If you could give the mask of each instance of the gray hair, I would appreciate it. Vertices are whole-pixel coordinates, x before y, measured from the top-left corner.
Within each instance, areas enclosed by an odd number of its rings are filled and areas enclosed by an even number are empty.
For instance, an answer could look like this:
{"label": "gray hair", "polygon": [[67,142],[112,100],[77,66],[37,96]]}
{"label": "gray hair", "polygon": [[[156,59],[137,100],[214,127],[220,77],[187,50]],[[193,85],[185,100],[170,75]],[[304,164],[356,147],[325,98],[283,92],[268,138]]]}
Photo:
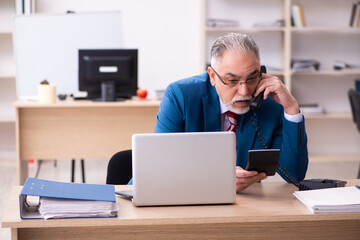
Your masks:
{"label": "gray hair", "polygon": [[249,36],[245,34],[235,33],[230,33],[226,35],[218,38],[213,45],[211,49],[211,66],[213,66],[220,63],[223,55],[226,51],[237,51],[240,53],[250,53],[252,50],[255,54],[257,59],[260,61],[259,52],[258,46],[257,45],[253,39]]}

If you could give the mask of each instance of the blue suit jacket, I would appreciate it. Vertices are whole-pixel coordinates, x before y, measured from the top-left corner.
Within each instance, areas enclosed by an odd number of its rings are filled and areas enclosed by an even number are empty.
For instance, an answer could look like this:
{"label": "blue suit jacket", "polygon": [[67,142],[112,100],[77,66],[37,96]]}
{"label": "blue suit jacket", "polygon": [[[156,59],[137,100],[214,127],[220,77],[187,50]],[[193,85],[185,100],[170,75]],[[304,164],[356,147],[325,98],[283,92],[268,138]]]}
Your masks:
{"label": "blue suit jacket", "polygon": [[[177,81],[168,86],[163,97],[157,117],[157,122],[155,128],[155,133],[174,132],[193,132],[220,131],[221,127],[220,107],[219,98],[215,89],[210,82],[209,74],[205,73],[200,75]],[[255,119],[257,119],[255,126],[258,126],[269,147],[281,149],[280,160],[280,165],[293,177],[298,181],[304,179],[307,169],[308,162],[307,141],[304,120],[299,123],[290,122],[285,119],[283,107],[270,98],[263,101],[262,106],[256,114]],[[248,150],[253,149],[260,149],[264,148],[259,139],[255,134],[255,127],[251,126],[255,122],[251,120],[255,113],[251,110],[242,116],[239,124],[237,136],[237,165],[245,168],[247,162]]]}

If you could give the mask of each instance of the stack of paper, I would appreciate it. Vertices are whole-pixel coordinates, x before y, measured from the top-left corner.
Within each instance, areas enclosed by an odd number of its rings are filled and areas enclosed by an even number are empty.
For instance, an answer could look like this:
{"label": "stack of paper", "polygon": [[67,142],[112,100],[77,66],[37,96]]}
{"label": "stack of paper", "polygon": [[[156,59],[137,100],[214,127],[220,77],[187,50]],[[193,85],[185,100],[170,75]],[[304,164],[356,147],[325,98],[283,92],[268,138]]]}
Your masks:
{"label": "stack of paper", "polygon": [[359,186],[350,186],[352,187],[329,188],[325,189],[302,191],[297,191],[293,193],[297,198],[300,201],[314,213],[329,213],[352,212],[360,212],[360,190]]}
{"label": "stack of paper", "polygon": [[234,27],[239,25],[239,22],[235,20],[227,19],[222,19],[212,18],[208,18],[206,22],[207,26],[212,27]]}
{"label": "stack of paper", "polygon": [[308,59],[292,59],[291,62],[291,70],[295,72],[310,72],[319,71],[320,69],[320,63],[318,60]]}
{"label": "stack of paper", "polygon": [[74,200],[67,199],[47,198],[42,197],[40,200],[40,204],[39,211],[41,215],[44,219],[55,218],[63,218],[86,217],[103,217],[116,216],[117,208],[116,203],[112,202],[96,201]]}
{"label": "stack of paper", "polygon": [[37,218],[42,218],[46,219],[51,218],[62,218],[85,217],[115,217],[117,213],[117,208],[115,194],[115,189],[113,185],[88,184],[76,183],[71,183],[51,181],[33,178],[27,178],[19,197],[20,203],[20,215],[22,219]]}

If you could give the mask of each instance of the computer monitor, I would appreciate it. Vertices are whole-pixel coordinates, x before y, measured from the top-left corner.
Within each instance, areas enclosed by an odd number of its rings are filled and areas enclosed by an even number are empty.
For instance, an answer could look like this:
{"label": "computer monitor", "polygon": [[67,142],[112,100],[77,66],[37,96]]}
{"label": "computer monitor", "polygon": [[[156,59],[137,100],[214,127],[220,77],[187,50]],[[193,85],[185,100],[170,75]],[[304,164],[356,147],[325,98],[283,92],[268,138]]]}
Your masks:
{"label": "computer monitor", "polygon": [[131,96],[136,95],[138,76],[138,49],[79,49],[79,91],[87,91],[87,99],[106,101],[115,101],[116,99],[131,98]]}

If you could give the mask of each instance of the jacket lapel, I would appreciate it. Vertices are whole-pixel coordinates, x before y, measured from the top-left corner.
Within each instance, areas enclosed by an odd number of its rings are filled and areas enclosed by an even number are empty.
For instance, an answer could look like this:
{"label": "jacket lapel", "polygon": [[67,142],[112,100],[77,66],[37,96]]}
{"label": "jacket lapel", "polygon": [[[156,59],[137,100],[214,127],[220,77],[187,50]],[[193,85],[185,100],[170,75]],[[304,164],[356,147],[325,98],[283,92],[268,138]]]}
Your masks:
{"label": "jacket lapel", "polygon": [[214,87],[210,84],[209,75],[207,80],[208,86],[208,94],[202,98],[203,107],[204,123],[204,131],[220,131],[221,129],[220,108],[219,98],[216,91],[215,87]]}

